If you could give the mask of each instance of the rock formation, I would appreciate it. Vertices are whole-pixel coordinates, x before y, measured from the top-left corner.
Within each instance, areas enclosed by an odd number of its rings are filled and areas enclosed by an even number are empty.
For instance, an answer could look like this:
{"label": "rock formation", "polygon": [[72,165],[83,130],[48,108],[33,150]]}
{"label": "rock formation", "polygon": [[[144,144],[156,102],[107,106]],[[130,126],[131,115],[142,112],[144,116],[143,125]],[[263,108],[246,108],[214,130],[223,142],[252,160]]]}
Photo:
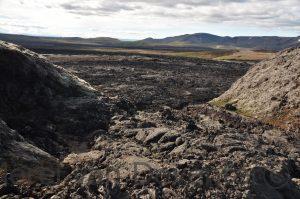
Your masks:
{"label": "rock formation", "polygon": [[14,129],[37,146],[49,152],[54,155],[58,156],[60,152],[67,148],[67,144],[63,135],[78,136],[85,136],[94,130],[99,128],[106,129],[108,124],[109,116],[107,105],[96,94],[95,90],[86,82],[69,73],[64,69],[50,63],[39,55],[21,47],[1,41],[0,46],[0,96],[0,116],[10,127]]}
{"label": "rock formation", "polygon": [[[57,175],[65,176],[66,168],[60,163],[58,158],[71,151],[71,146],[72,140],[81,139],[81,141],[96,129],[107,129],[110,116],[108,107],[103,100],[88,83],[72,75],[62,68],[54,65],[50,63],[40,56],[30,51],[19,46],[3,42],[0,42],[0,141],[0,174],[3,181],[5,175],[9,174],[18,180],[29,184],[39,182],[43,184],[50,184],[54,182]],[[8,187],[1,187],[1,192],[5,191]]]}

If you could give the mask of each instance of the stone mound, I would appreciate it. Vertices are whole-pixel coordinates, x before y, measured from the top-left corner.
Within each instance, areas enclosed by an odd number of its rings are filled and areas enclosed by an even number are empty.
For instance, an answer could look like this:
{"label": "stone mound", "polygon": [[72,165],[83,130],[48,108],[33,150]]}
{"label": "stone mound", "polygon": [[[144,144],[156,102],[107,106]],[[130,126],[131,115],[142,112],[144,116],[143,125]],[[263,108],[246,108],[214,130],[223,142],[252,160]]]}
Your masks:
{"label": "stone mound", "polygon": [[246,75],[239,79],[229,90],[219,97],[213,100],[212,104],[225,107],[234,106],[237,112],[247,116],[255,117],[271,124],[287,129],[300,129],[300,50],[299,46],[285,50],[277,54],[273,58],[261,62],[255,65],[248,71]]}

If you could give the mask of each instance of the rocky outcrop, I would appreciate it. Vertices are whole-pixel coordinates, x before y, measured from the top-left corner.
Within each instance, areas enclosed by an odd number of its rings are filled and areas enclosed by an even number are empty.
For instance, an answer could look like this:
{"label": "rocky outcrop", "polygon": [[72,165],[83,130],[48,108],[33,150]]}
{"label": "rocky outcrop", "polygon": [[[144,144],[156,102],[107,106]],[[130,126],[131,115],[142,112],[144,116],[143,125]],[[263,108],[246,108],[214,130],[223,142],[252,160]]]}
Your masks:
{"label": "rocky outcrop", "polygon": [[277,54],[271,59],[259,63],[255,65],[248,71],[246,75],[239,79],[229,90],[219,97],[213,100],[212,103],[219,106],[229,106],[237,108],[236,112],[249,116],[257,118],[269,123],[285,128],[300,129],[300,102],[299,98],[300,94],[300,47],[288,49]]}
{"label": "rocky outcrop", "polygon": [[66,70],[58,66],[52,64],[38,54],[18,46],[4,42],[0,42],[0,109],[0,117],[12,128],[16,130],[25,138],[40,148],[45,150],[57,156],[68,148],[68,142],[65,141],[67,136],[72,137],[76,136],[81,137],[86,135],[97,129],[106,129],[108,124],[109,116],[108,108],[101,97],[88,83],[67,72]]}

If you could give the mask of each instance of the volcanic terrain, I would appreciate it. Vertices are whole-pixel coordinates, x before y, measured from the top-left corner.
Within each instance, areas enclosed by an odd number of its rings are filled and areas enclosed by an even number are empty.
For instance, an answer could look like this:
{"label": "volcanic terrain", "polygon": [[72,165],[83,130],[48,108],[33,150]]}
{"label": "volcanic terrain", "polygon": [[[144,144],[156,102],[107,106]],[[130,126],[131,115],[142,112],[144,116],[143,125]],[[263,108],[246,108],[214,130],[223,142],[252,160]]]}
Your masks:
{"label": "volcanic terrain", "polygon": [[[249,69],[249,64],[211,61],[199,59],[149,55],[138,55],[123,53],[103,53],[85,54],[65,52],[59,54],[52,51],[42,56],[16,45],[0,42],[0,137],[0,198],[49,198],[53,199],[68,198],[150,198],[259,198],[279,199],[300,198],[300,159],[299,128],[282,128],[253,115],[241,114],[239,101],[223,100],[221,104],[213,99],[221,95],[220,100],[227,96],[243,97],[240,101],[249,98],[259,89],[244,86],[246,78],[248,82],[260,80],[252,77],[254,72],[268,78],[267,83],[258,84],[273,87],[273,77],[277,79],[278,93],[289,91],[290,84],[299,84],[299,48],[288,49],[270,60],[251,67],[246,76],[239,80]],[[299,86],[293,86],[283,106],[297,112],[299,100]],[[269,92],[262,92],[256,98],[260,107],[258,116],[268,109],[270,97]],[[290,78],[280,75],[277,70],[285,72]],[[268,74],[259,71],[261,67],[268,69]],[[230,87],[229,91],[222,95]]]}

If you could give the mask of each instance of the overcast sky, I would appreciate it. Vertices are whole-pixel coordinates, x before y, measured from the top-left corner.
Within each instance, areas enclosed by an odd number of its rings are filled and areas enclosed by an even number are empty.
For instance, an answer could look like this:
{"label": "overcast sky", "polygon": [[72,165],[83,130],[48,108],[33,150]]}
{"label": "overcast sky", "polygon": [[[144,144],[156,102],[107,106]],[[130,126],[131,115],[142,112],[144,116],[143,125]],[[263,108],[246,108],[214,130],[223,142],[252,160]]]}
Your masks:
{"label": "overcast sky", "polygon": [[70,36],[93,37],[105,36],[126,39],[139,39],[149,37],[160,38],[188,33],[205,32],[225,36],[225,35],[234,36],[247,35],[252,36],[257,35],[300,36],[300,0],[0,0],[0,32],[5,33],[54,36]]}

